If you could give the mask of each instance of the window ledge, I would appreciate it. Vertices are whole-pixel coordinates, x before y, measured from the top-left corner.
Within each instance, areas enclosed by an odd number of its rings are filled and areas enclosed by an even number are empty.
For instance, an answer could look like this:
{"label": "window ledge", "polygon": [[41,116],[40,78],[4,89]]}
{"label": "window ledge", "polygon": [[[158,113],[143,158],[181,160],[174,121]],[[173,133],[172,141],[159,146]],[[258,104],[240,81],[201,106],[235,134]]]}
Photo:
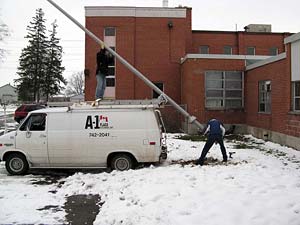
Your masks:
{"label": "window ledge", "polygon": [[258,114],[267,115],[271,115],[273,113],[269,112],[258,112]]}
{"label": "window ledge", "polygon": [[288,114],[293,115],[299,115],[300,117],[300,111],[291,111],[289,112],[288,113]]}
{"label": "window ledge", "polygon": [[206,111],[226,111],[224,112],[233,111],[244,111],[244,108],[216,108],[218,107],[214,108],[213,107],[211,108],[205,108]]}

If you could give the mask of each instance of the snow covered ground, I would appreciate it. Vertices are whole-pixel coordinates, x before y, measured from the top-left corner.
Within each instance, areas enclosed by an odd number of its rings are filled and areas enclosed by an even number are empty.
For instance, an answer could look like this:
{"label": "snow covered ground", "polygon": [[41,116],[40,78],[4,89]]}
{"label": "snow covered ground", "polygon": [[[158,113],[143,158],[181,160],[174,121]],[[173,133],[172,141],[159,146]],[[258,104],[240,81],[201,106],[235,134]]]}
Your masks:
{"label": "snow covered ground", "polygon": [[[65,175],[54,174],[32,173],[26,176],[8,176],[3,163],[0,164],[0,224],[14,223],[39,224],[60,224],[70,222],[70,216],[76,217],[75,213],[93,214],[94,224],[115,225],[119,224],[133,225],[137,224],[150,225],[180,225],[184,224],[225,225],[300,225],[300,152],[277,144],[256,139],[250,136],[245,136],[237,141],[227,139],[225,144],[228,152],[236,152],[231,160],[226,164],[220,162],[222,157],[218,146],[214,145],[207,157],[220,160],[213,161],[202,167],[194,165],[188,161],[197,159],[205,142],[195,142],[176,139],[176,134],[168,134],[168,160],[162,164],[139,169],[122,172],[78,172]],[[73,196],[86,196],[86,200],[82,201],[79,210],[68,206],[72,203],[75,204],[77,200],[67,201]],[[89,212],[90,207],[84,205],[96,196],[99,201],[96,205],[99,210]]]}
{"label": "snow covered ground", "polygon": [[[13,114],[15,111],[17,107],[16,105],[7,105],[6,108],[6,114]],[[4,114],[4,109],[2,105],[0,105],[0,116],[3,116]]]}

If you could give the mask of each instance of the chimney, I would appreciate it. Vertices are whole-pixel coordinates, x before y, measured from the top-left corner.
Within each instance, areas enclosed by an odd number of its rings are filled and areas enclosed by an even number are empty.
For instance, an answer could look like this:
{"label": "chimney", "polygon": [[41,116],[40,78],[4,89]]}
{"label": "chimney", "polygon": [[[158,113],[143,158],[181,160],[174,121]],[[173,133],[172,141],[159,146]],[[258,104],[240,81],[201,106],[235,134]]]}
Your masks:
{"label": "chimney", "polygon": [[163,0],[163,7],[168,7],[168,0]]}

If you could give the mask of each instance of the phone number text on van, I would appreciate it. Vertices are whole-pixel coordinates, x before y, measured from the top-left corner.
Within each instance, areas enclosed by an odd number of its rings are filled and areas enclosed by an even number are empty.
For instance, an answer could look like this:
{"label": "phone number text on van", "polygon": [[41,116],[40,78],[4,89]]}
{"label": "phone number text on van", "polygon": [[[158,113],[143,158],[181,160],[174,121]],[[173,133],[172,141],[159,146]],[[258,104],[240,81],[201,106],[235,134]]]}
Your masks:
{"label": "phone number text on van", "polygon": [[108,137],[110,136],[110,133],[89,133],[89,137],[91,138],[95,138]]}

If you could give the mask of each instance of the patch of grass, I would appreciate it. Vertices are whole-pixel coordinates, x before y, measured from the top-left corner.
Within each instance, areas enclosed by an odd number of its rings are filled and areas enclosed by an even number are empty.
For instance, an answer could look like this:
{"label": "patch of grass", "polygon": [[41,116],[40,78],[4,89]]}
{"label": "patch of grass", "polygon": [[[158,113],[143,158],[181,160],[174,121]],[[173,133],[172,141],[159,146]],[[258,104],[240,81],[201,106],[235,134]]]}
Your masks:
{"label": "patch of grass", "polygon": [[179,136],[175,139],[177,139],[192,141],[199,141],[197,142],[202,141],[206,141],[206,137],[202,135],[181,135],[183,136]]}
{"label": "patch of grass", "polygon": [[249,140],[249,138],[244,137],[246,136],[235,134],[231,134],[229,135],[225,135],[225,136],[224,138],[230,141],[235,141],[248,142]]}
{"label": "patch of grass", "polygon": [[233,146],[235,149],[253,149],[254,147],[254,146],[246,144],[247,143],[238,143]]}

